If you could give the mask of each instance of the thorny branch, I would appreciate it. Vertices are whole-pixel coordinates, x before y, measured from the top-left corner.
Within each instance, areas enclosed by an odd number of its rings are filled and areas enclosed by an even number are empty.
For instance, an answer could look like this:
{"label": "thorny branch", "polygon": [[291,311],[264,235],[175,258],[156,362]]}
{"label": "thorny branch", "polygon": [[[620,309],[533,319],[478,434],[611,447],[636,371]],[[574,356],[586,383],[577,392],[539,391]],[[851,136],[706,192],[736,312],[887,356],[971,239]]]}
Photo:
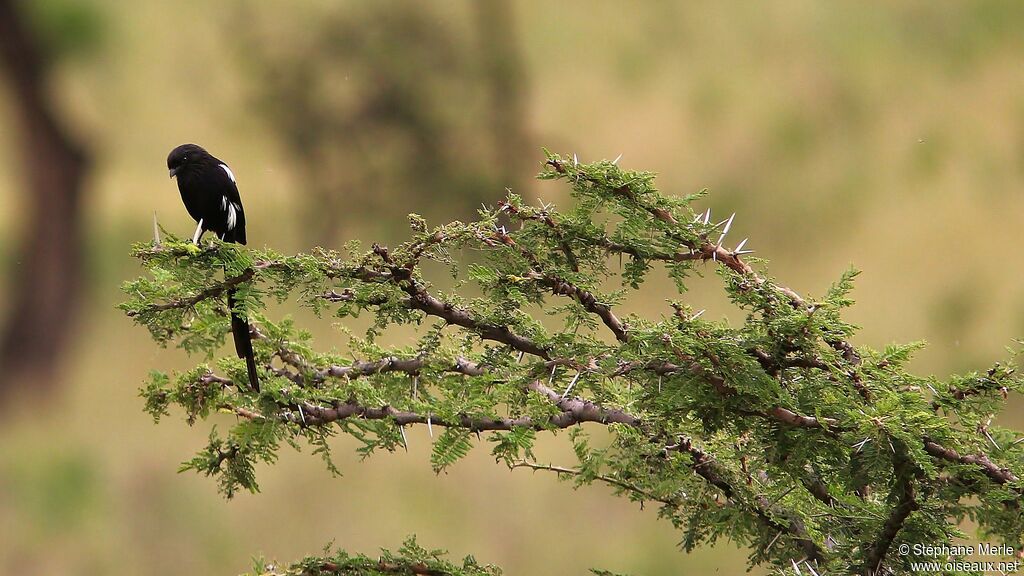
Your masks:
{"label": "thorny branch", "polygon": [[629,339],[626,328],[620,319],[612,312],[611,307],[598,301],[597,297],[592,293],[559,276],[545,272],[537,257],[528,250],[519,246],[507,232],[499,229],[489,237],[483,236],[480,240],[489,246],[500,244],[516,250],[529,262],[531,267],[530,274],[532,278],[537,279],[550,288],[554,294],[573,297],[589,312],[598,316],[614,335],[618,341],[626,343]]}
{"label": "thorny branch", "polygon": [[[670,415],[671,425],[658,424],[658,413],[624,401],[601,387],[620,378],[632,385],[656,386],[660,396],[663,379],[692,394],[694,388],[725,406],[734,424],[710,424],[746,433],[753,425],[789,442],[797,429],[812,431],[803,439],[840,448],[862,437],[867,414],[885,388],[863,381],[885,362],[864,366],[857,348],[817,321],[811,351],[794,344],[772,351],[772,345],[739,338],[735,354],[700,344],[717,336],[694,323],[685,306],[676,304],[683,344],[665,329],[646,330],[642,319],[621,319],[580,270],[581,264],[603,270],[601,251],[668,263],[714,261],[736,274],[729,279],[769,320],[788,321],[804,312],[810,317],[820,305],[758,273],[742,259],[744,242],[731,250],[722,245],[733,219],[709,227],[710,210],[702,215],[703,226],[680,225],[679,213],[647,201],[652,197],[623,184],[610,192],[653,219],[650,233],[660,239],[645,244],[640,236],[609,237],[601,228],[566,219],[587,233],[563,225],[555,212],[520,206],[512,196],[498,210],[544,231],[537,250],[523,238],[489,222],[427,231],[423,225],[418,238],[394,251],[377,245],[355,265],[335,257],[314,259],[318,281],[306,295],[343,306],[343,311],[371,309],[420,322],[418,312],[464,329],[473,338],[496,342],[531,358],[514,379],[508,372],[506,349],[493,347],[504,360],[472,360],[474,341],[443,359],[424,352],[355,360],[347,365],[307,360],[285,341],[272,341],[252,323],[265,369],[314,394],[297,400],[263,394],[257,403],[229,399],[218,405],[247,420],[282,423],[301,434],[350,419],[455,428],[473,432],[564,429],[586,423],[621,426],[615,430],[655,443],[659,459],[693,473],[734,506],[757,520],[758,543],[764,555],[781,536],[816,566],[826,563],[833,552],[832,530],[810,519],[805,508],[780,503],[795,488],[815,510],[855,509],[832,490],[853,485],[806,459],[787,464],[788,452],[761,460],[785,468],[783,475],[750,467],[745,455],[737,468],[715,458],[728,450],[709,438],[701,448],[689,436],[679,436],[678,418],[699,422],[706,417],[693,403]],[[434,292],[420,274],[421,259],[446,260],[449,246],[500,252],[501,263],[513,262],[509,283],[533,283],[527,300],[534,304],[538,287],[575,301],[614,335],[616,343],[574,348],[511,316],[493,315]],[[330,380],[351,381],[387,373],[407,374],[417,383],[424,372],[444,379],[445,384],[499,384],[516,386],[510,392],[549,403],[554,409],[529,417],[509,408],[507,417],[497,410],[475,408],[462,412],[401,407],[403,400],[379,403],[314,396]],[[858,533],[866,571],[877,573],[885,567],[887,555],[928,490],[907,446],[877,420],[876,429],[848,455],[851,469],[858,467],[861,448],[878,434],[893,447],[890,497],[875,513],[885,519],[879,534]],[[937,461],[974,468],[995,484],[1020,492],[1018,475],[981,453],[961,454],[972,441],[934,440],[950,436],[923,432],[910,443]],[[287,273],[291,260],[277,257],[256,261],[244,272],[184,296],[129,311],[132,316],[154,316],[189,309],[244,282],[259,282],[263,274]],[[800,397],[786,385],[813,374],[815,379],[851,385],[859,395],[855,408],[866,418]],[[1003,389],[1006,375],[989,372],[988,377],[936,396],[931,416],[950,401]],[[682,500],[616,476],[588,471],[586,476],[672,508],[682,507]],[[599,186],[609,185],[552,157],[546,164],[558,173]],[[762,394],[734,375],[752,371],[781,387]],[[521,460],[511,466],[580,476],[581,470]],[[791,479],[795,482],[772,501],[753,487],[782,485]],[[552,383],[564,367],[577,373],[562,394]],[[233,381],[210,372],[199,379],[202,384],[230,387]],[[950,466],[960,486],[980,485],[980,479]],[[854,486],[864,505],[877,505]],[[150,255],[166,255],[167,247],[155,246]],[[584,383],[569,394],[584,373]],[[678,439],[667,447],[665,437]]]}
{"label": "thorny branch", "polygon": [[[777,518],[791,515],[762,496],[755,498],[755,504],[751,507],[762,523],[779,532],[791,534],[809,559],[819,562],[824,562],[824,554],[820,547],[811,540],[801,522],[793,516],[788,523],[780,522]],[[708,454],[693,444],[690,438],[680,438],[676,444],[666,447],[667,451],[678,451],[688,454],[692,459],[694,472],[721,491],[723,495],[731,500],[736,500],[736,491],[727,479],[727,472]]]}
{"label": "thorny branch", "polygon": [[[634,484],[609,475],[598,474],[592,477],[601,482],[624,490],[637,495],[644,499],[661,503],[667,506],[676,507],[680,504],[678,498],[661,496],[652,493]],[[580,476],[584,473],[577,469],[558,466],[541,464],[524,460],[513,464],[511,468],[524,468],[536,471],[546,471],[553,472],[559,475],[574,476]]]}
{"label": "thorny branch", "polygon": [[[306,403],[300,407],[284,407],[278,418],[283,421],[304,426],[319,426],[350,418],[359,418],[369,420],[390,420],[400,426],[419,424],[466,429],[472,432],[491,431],[508,431],[520,427],[542,430],[556,428],[564,429],[575,425],[590,422],[604,424],[622,424],[630,426],[640,426],[640,419],[617,409],[604,408],[588,400],[577,398],[563,398],[556,392],[539,381],[532,381],[524,387],[547,398],[560,409],[560,413],[545,421],[534,420],[528,416],[513,418],[460,416],[452,421],[436,415],[396,409],[390,406],[370,407],[353,401],[336,403],[330,407],[318,406]],[[263,415],[245,408],[225,406],[240,416],[250,419],[264,419]]]}
{"label": "thorny branch", "polygon": [[[688,253],[660,254],[641,256],[650,259],[659,259],[668,261],[701,260],[714,260],[750,280],[751,286],[773,288],[787,297],[792,305],[797,308],[807,308],[808,304],[797,292],[785,286],[771,283],[740,258],[739,250],[732,251],[724,247],[719,243],[713,243],[705,236],[697,243],[684,236],[669,232],[669,236],[688,249]],[[634,196],[628,185],[623,185],[613,191],[617,194],[629,198],[632,203],[650,214],[657,220],[673,226],[678,226],[679,222],[672,214],[663,208],[647,205]],[[854,367],[859,366],[861,359],[853,346],[843,339],[831,339],[826,342],[842,354],[845,359]],[[549,159],[546,164],[562,175],[567,173],[566,167],[558,159]],[[582,176],[596,185],[602,184],[589,176]]]}
{"label": "thorny branch", "polygon": [[[444,570],[430,567],[422,563],[408,563],[390,562],[381,560],[372,566],[372,569],[379,573],[395,574],[413,576],[450,576],[451,572]],[[320,572],[332,574],[358,574],[363,570],[353,571],[353,568],[332,562],[324,562],[316,567]]]}
{"label": "thorny branch", "polygon": [[[395,266],[389,261],[387,248],[377,247],[376,251],[392,269],[385,272],[374,270],[365,266],[351,267],[336,265],[324,270],[328,276],[339,278],[347,277],[374,283],[398,283],[409,296],[405,303],[410,307],[473,331],[485,339],[500,342],[514,349],[547,360],[552,360],[549,350],[527,338],[514,333],[505,326],[489,324],[476,320],[470,312],[443,301],[432,295],[423,285],[412,278],[412,265]],[[722,377],[710,372],[693,358],[681,357],[688,363],[684,366],[665,362],[645,363],[631,363],[621,366],[609,376],[616,377],[637,369],[641,369],[664,376],[687,372],[704,378],[721,394],[728,396],[736,393]],[[980,454],[960,455],[957,451],[925,438],[923,442],[927,453],[936,458],[955,463],[975,465],[993,481],[1000,484],[1015,481],[1016,475],[992,462],[987,456]],[[206,299],[216,298],[234,286],[253,279],[254,271],[281,268],[283,263],[275,261],[259,261],[242,274],[217,283],[191,297],[151,305],[154,311],[189,308]],[[834,419],[803,415],[781,406],[773,406],[764,411],[748,411],[750,415],[771,419],[792,426],[839,431],[843,430],[842,423]],[[324,416],[335,420],[356,414],[359,409],[348,408],[336,413],[327,412]],[[344,299],[344,293],[332,291],[323,296],[328,300]],[[500,429],[509,423],[492,422],[487,425]],[[163,251],[167,248],[156,246],[151,251]],[[339,374],[350,370],[334,367]],[[330,374],[330,368],[327,373],[316,374],[321,378]]]}
{"label": "thorny branch", "polygon": [[171,310],[192,308],[200,302],[208,299],[217,298],[231,289],[249,281],[254,277],[254,270],[250,268],[240,274],[214,284],[208,288],[190,297],[149,305],[141,311],[129,311],[127,315],[131,317]]}
{"label": "thorny branch", "polygon": [[893,460],[893,465],[895,477],[895,485],[891,495],[894,505],[877,538],[870,546],[866,557],[865,566],[867,574],[875,574],[881,572],[882,564],[893,542],[911,513],[920,507],[915,497],[915,479],[916,471],[913,463],[908,456],[906,448],[902,443],[895,441]]}
{"label": "thorny branch", "polygon": [[[546,421],[536,421],[526,415],[516,418],[484,418],[460,415],[457,420],[450,420],[434,415],[396,409],[390,406],[370,407],[353,402],[337,403],[330,407],[317,406],[307,403],[299,407],[284,407],[278,416],[282,421],[302,426],[320,426],[350,418],[359,418],[369,420],[390,420],[400,426],[421,424],[460,428],[474,432],[504,430],[526,427],[538,430],[569,427],[584,423],[619,424],[644,429],[640,419],[621,410],[605,408],[591,401],[577,397],[565,397],[536,379],[526,385],[527,390],[541,395],[562,411]],[[694,472],[720,490],[724,496],[741,504],[735,497],[736,492],[727,479],[727,472],[720,469],[713,459],[687,439],[680,439],[676,445],[666,447],[667,451],[683,451],[690,455]],[[393,357],[374,362],[358,361],[347,367],[336,366],[320,372],[335,377],[358,377],[382,371],[398,371],[415,374],[426,365],[421,359],[401,360]],[[824,559],[821,550],[810,540],[799,522],[780,523],[773,519],[775,515],[788,513],[762,499],[753,506],[753,510],[764,523],[776,530],[792,534],[810,559],[818,561]],[[482,375],[486,371],[478,365],[459,359],[453,367],[454,371],[472,375]],[[243,418],[260,420],[265,417],[261,414],[241,407],[227,407]],[[628,489],[629,485],[607,477],[600,480]],[[653,497],[649,498],[670,505],[679,505],[673,500]],[[216,377],[216,381],[230,384],[228,379]],[[304,361],[292,359],[307,367]]]}

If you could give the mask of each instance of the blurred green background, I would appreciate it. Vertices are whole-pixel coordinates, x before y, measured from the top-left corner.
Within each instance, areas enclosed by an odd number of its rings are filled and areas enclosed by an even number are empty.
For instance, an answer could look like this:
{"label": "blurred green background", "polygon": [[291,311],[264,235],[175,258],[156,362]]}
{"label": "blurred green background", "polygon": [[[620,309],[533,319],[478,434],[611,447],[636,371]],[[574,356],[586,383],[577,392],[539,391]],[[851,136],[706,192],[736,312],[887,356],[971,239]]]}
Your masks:
{"label": "blurred green background", "polygon": [[[744,574],[746,555],[728,543],[687,555],[677,549],[678,535],[655,515],[594,486],[578,492],[551,476],[496,466],[483,446],[445,475],[431,474],[427,431],[410,432],[410,452],[357,461],[347,438],[335,443],[343,478],[332,478],[314,456],[286,452],[277,467],[259,470],[263,492],[223,501],[210,480],[174,470],[204,443],[208,423],[189,429],[172,417],[156,427],[142,412],[136,388],[150,369],[182,369],[195,363],[176,350],[161,350],[116,310],[120,283],[140,272],[127,254],[130,242],[150,238],[154,210],[166,228],[186,236],[193,229],[164,166],[167,151],[183,142],[198,142],[232,165],[245,202],[250,244],[291,251],[353,239],[399,242],[411,210],[437,219],[464,217],[510,188],[527,198],[566,203],[564,186],[533,181],[544,146],[588,161],[622,155],[621,166],[658,171],[661,190],[679,195],[710,188],[705,204],[723,216],[738,212],[732,235],[771,261],[770,273],[802,293],[818,296],[851,263],[862,270],[851,318],[864,327],[856,342],[872,346],[926,338],[930,345],[914,362],[920,372],[937,376],[989,366],[1024,329],[1020,222],[1024,219],[1024,4],[1016,0],[703,2],[459,1],[440,3],[331,1],[123,2],[112,0],[37,0],[13,3],[41,49],[42,82],[54,116],[89,158],[81,189],[81,303],[68,348],[40,376],[6,379],[0,434],[0,572],[11,574],[233,574],[249,569],[252,554],[290,561],[329,543],[368,554],[417,533],[421,543],[503,566],[509,574],[583,574],[590,567],[648,575],[688,573]],[[0,80],[0,320],[14,317],[16,280],[26,259],[19,239],[33,227],[25,131],[12,82]],[[713,275],[697,280],[685,299],[712,316],[740,322]],[[630,303],[630,311],[660,315],[671,286],[654,281],[647,301]],[[343,339],[326,319],[314,327],[321,347],[343,347]],[[571,464],[562,438],[544,441],[541,458]],[[1003,422],[1024,427],[1024,406],[1017,397]]]}

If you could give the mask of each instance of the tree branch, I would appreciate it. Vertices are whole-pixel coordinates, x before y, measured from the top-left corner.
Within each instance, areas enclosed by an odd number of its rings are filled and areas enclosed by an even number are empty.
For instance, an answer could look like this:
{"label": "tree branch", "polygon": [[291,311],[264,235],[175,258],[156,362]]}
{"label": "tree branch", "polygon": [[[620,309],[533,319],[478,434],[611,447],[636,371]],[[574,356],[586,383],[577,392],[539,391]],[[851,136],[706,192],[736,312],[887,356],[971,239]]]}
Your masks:
{"label": "tree branch", "polygon": [[252,279],[255,273],[250,267],[240,274],[215,284],[193,296],[150,305],[138,311],[129,311],[126,315],[132,317],[176,309],[188,309],[205,300],[215,298],[235,287]]}
{"label": "tree branch", "polygon": [[[783,285],[771,282],[754,271],[752,267],[741,259],[739,255],[718,244],[712,243],[705,237],[698,242],[677,234],[669,233],[670,237],[689,249],[689,253],[676,253],[659,258],[647,257],[654,259],[662,259],[671,261],[694,260],[713,260],[748,278],[754,286],[764,286],[774,288],[787,297],[793,307],[802,309],[808,306],[806,301],[795,291]],[[663,208],[645,204],[634,195],[628,184],[613,188],[612,192],[626,199],[658,220],[672,226],[678,226],[679,222],[671,213]],[[860,357],[853,346],[841,339],[825,340],[830,346],[843,354],[844,358],[854,366],[860,365]],[[564,176],[568,174],[568,170],[558,159],[550,159],[545,163]],[[583,174],[581,177],[599,187],[605,184],[594,178]]]}
{"label": "tree branch", "polygon": [[427,314],[441,318],[449,323],[469,329],[479,334],[481,338],[499,342],[507,345],[517,350],[548,360],[551,356],[548,348],[542,346],[525,337],[513,333],[507,326],[495,325],[477,321],[471,314],[464,310],[455,308],[452,304],[444,302],[431,295],[417,283],[411,282],[404,288],[410,295],[410,306]]}
{"label": "tree branch", "polygon": [[[553,428],[567,428],[575,425],[589,422],[607,425],[617,423],[636,427],[640,425],[639,419],[621,410],[604,408],[588,400],[577,398],[564,398],[537,380],[525,386],[528,390],[541,394],[558,406],[562,412],[545,421],[539,421],[527,416],[515,418],[485,417],[475,417],[463,414],[451,421],[435,415],[400,410],[390,406],[374,407],[365,406],[353,401],[338,403],[329,408],[307,404],[301,405],[301,414],[287,412],[277,415],[280,420],[305,426],[318,426],[354,417],[370,420],[393,420],[398,426],[424,424],[465,429],[473,432],[490,431],[506,431],[521,427],[543,430]],[[250,419],[264,419],[263,415],[244,408],[226,406],[240,416]]]}
{"label": "tree branch", "polygon": [[[678,507],[679,503],[678,499],[658,496],[633,484],[608,475],[598,474],[592,476],[593,479],[638,495],[643,499],[658,502],[670,507]],[[510,468],[525,468],[537,471],[547,471],[554,472],[559,475],[582,476],[583,474],[580,470],[552,465],[544,465],[524,460],[513,464]]]}
{"label": "tree branch", "polygon": [[[609,305],[599,302],[594,294],[559,276],[545,272],[543,266],[532,252],[521,247],[504,230],[497,230],[492,237],[500,244],[517,250],[530,264],[532,268],[532,277],[539,280],[545,285],[549,287],[555,295],[563,295],[573,297],[589,312],[598,316],[620,342],[628,342],[628,336],[625,326],[612,311]],[[494,245],[490,238],[482,237],[481,241]]]}
{"label": "tree branch", "polygon": [[[801,522],[793,517],[786,511],[777,509],[766,497],[755,497],[756,505],[752,506],[753,511],[762,523],[775,530],[789,534],[794,537],[795,541],[810,559],[820,562],[824,561],[823,551],[810,538]],[[689,438],[680,438],[677,444],[665,447],[669,451],[677,451],[689,454],[693,462],[692,467],[695,472],[721,491],[724,496],[735,502],[737,501],[736,491],[727,479],[727,472],[712,458],[705,452],[695,446]],[[790,517],[790,522],[786,524],[776,521],[775,516]]]}
{"label": "tree branch", "polygon": [[[396,357],[388,357],[380,360],[372,361],[358,360],[347,366],[333,366],[317,374],[322,378],[329,377],[353,379],[374,374],[397,371],[415,375],[428,365],[427,361],[421,358],[407,359],[400,359]],[[470,361],[460,356],[452,366],[445,368],[445,371],[471,376],[480,376],[485,374],[486,370],[476,363]]]}
{"label": "tree branch", "polygon": [[915,467],[908,455],[905,444],[893,439],[894,446],[893,464],[896,484],[890,496],[895,504],[880,533],[875,542],[871,545],[866,557],[865,567],[868,574],[881,574],[884,559],[897,535],[903,527],[907,519],[913,511],[918,509],[919,505],[915,498],[914,482],[915,478]]}
{"label": "tree branch", "polygon": [[[378,573],[395,574],[414,576],[452,576],[452,572],[436,568],[432,568],[420,562],[404,562],[386,561],[382,559],[372,565],[371,569]],[[336,574],[365,574],[366,567],[358,567],[348,566],[332,562],[323,562],[317,566],[318,571]]]}
{"label": "tree branch", "polygon": [[[728,384],[724,378],[708,371],[705,367],[695,360],[691,360],[686,366],[677,365],[672,363],[659,361],[653,362],[630,362],[619,366],[612,376],[619,376],[637,369],[649,371],[662,376],[672,375],[687,372],[706,380],[719,393],[724,396],[733,396],[738,394],[737,390]],[[834,429],[838,431],[838,421],[830,418],[820,418],[802,415],[781,406],[775,406],[763,411],[745,411],[746,414],[773,420],[793,426],[809,428],[816,428],[825,430]]]}
{"label": "tree branch", "polygon": [[956,450],[945,447],[925,437],[924,442],[925,451],[934,457],[956,463],[972,465],[979,467],[982,473],[986,475],[989,479],[998,484],[1004,484],[1017,481],[1016,475],[1008,469],[1000,467],[994,463],[984,454],[976,454],[960,455]]}

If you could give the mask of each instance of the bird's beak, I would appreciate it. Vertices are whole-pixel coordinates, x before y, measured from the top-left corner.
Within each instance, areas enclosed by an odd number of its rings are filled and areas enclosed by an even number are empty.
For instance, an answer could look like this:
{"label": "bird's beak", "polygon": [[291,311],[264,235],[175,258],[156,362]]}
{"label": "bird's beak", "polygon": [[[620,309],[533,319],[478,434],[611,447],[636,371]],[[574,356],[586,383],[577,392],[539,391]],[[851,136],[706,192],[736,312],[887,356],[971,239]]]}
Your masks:
{"label": "bird's beak", "polygon": [[174,168],[169,170],[169,177],[173,179],[178,171],[178,168]]}

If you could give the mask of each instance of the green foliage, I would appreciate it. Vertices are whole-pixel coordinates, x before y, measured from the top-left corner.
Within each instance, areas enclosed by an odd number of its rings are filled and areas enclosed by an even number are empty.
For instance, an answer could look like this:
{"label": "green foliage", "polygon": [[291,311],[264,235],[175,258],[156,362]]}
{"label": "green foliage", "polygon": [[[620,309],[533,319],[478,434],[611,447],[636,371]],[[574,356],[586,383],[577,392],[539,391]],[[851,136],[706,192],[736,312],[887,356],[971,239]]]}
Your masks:
{"label": "green foliage", "polygon": [[440,472],[468,454],[472,446],[469,432],[461,429],[451,428],[446,430],[434,443],[431,458],[431,463],[435,472]]}
{"label": "green foliage", "polygon": [[481,565],[471,556],[464,558],[460,566],[444,559],[446,552],[442,550],[426,550],[416,543],[416,539],[413,537],[406,540],[396,554],[384,549],[376,560],[363,555],[351,555],[343,551],[331,552],[328,547],[324,552],[324,556],[306,558],[287,567],[283,567],[264,560],[258,560],[249,576],[317,576],[340,575],[365,576],[390,576],[396,574],[439,576],[500,576],[501,572],[498,568],[488,565]]}
{"label": "green foliage", "polygon": [[[621,170],[613,161],[584,164],[549,153],[542,176],[571,186],[574,205],[565,211],[528,204],[513,194],[475,220],[432,227],[412,215],[410,240],[394,248],[349,246],[341,252],[322,250],[292,256],[216,243],[197,248],[172,237],[160,245],[140,244],[133,250],[150,275],[125,283],[122,309],[163,345],[174,344],[212,361],[173,377],[156,372],[142,390],[147,412],[159,419],[178,406],[189,424],[209,419],[231,426],[225,437],[212,432],[208,446],[182,468],[215,477],[224,495],[258,490],[258,466],[275,462],[279,445],[310,446],[334,474],[329,440],[339,432],[358,439],[362,456],[403,448],[405,426],[428,426],[435,441],[431,462],[435,473],[454,465],[480,440],[488,441],[497,462],[570,477],[577,486],[601,482],[634,501],[657,504],[659,514],[681,532],[681,546],[687,551],[725,538],[750,550],[750,562],[783,569],[907,573],[911,562],[936,559],[892,553],[900,543],[951,544],[969,520],[987,540],[1021,548],[1024,526],[1021,506],[1024,447],[1020,434],[994,424],[1009,394],[1023,389],[1012,357],[984,371],[941,380],[913,375],[905,366],[920,344],[893,345],[880,352],[851,344],[857,328],[843,319],[857,271],[848,271],[820,298],[804,298],[743,260],[739,245],[726,238],[731,219],[719,221],[690,207],[701,195],[679,198],[658,193],[651,173]],[[349,358],[316,349],[309,336],[290,321],[265,317],[266,300],[295,302],[343,320],[369,313],[373,322],[364,335],[350,335]],[[254,345],[264,382],[259,395],[234,382],[245,380],[245,366],[232,355],[214,360],[229,329],[224,292],[239,288],[240,308],[256,329]],[[740,326],[703,319],[685,293],[686,285],[712,267],[731,301],[747,315]],[[538,433],[555,434],[568,428],[576,461],[563,466],[536,462],[532,449]],[[623,301],[670,297],[663,314],[651,317],[615,313]],[[665,269],[678,288],[676,295],[644,292],[645,279],[656,267]],[[387,330],[404,325],[416,327],[419,338],[409,346],[383,346]],[[427,271],[450,270],[444,289],[428,279]]]}

